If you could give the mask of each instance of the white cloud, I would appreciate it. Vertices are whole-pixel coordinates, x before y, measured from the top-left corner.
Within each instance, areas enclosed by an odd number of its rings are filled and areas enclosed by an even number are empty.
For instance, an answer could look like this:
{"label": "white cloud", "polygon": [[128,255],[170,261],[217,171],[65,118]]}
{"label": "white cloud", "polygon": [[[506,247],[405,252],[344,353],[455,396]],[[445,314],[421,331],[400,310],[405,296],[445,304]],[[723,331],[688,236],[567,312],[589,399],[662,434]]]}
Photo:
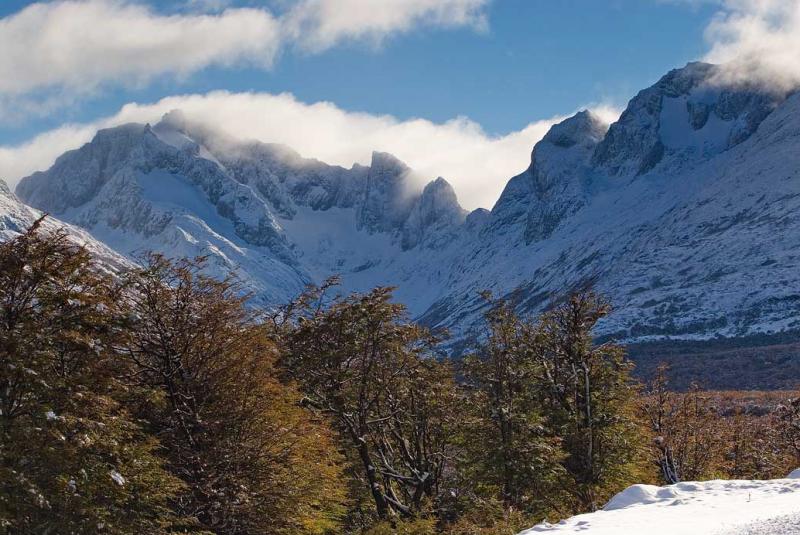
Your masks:
{"label": "white cloud", "polygon": [[490,0],[381,0],[377,2],[373,0],[302,0],[285,16],[285,28],[305,49],[316,50],[328,48],[343,40],[367,40],[378,44],[386,37],[396,33],[406,32],[418,25],[446,27],[468,26],[485,30],[487,23],[484,9]]}
{"label": "white cloud", "polygon": [[710,62],[725,64],[721,81],[731,83],[760,83],[781,91],[793,90],[800,85],[800,0],[725,0],[722,10],[716,15],[706,31],[706,37],[712,46],[704,59]]}
{"label": "white cloud", "polygon": [[0,20],[0,119],[11,120],[14,110],[18,116],[41,99],[54,99],[47,91],[55,92],[58,100],[66,101],[108,84],[145,84],[158,75],[186,76],[210,66],[234,66],[243,64],[269,69],[282,49],[290,43],[307,50],[319,51],[348,39],[381,41],[384,37],[422,25],[442,27],[470,26],[481,27],[485,24],[484,8],[489,0],[298,0],[281,15],[275,15],[263,7],[243,8],[226,8],[227,0],[190,0],[185,5],[188,11],[170,14],[156,12],[144,3],[131,0],[58,0],[48,3],[38,2]]}
{"label": "white cloud", "polygon": [[[180,108],[191,118],[213,126],[232,136],[287,144],[305,156],[348,167],[355,162],[368,164],[373,150],[390,152],[400,158],[427,180],[443,175],[453,184],[463,205],[468,208],[491,207],[509,178],[528,167],[531,148],[560,117],[534,122],[519,131],[496,137],[487,135],[478,124],[465,118],[457,118],[444,123],[434,123],[425,119],[399,120],[390,116],[345,111],[328,102],[304,103],[288,94],[214,92],[202,95],[173,96],[148,105],[128,104],[115,115],[87,125],[68,125],[38,136],[24,145],[0,147],[0,168],[12,186],[23,176],[48,167],[58,155],[91,139],[96,129],[129,122],[156,122],[165,112]],[[620,113],[616,110],[600,107],[595,110],[610,122]]]}
{"label": "white cloud", "polygon": [[45,169],[54,162],[57,157],[67,150],[72,149],[91,139],[96,131],[95,124],[90,125],[64,125],[56,129],[38,135],[30,141],[14,146],[0,146],[0,178],[13,188],[19,179],[36,171]]}
{"label": "white cloud", "polygon": [[58,88],[79,92],[90,91],[106,81],[121,80],[131,83],[144,83],[154,76],[165,74],[184,76],[211,65],[228,66],[243,62],[265,67],[271,66],[279,47],[281,31],[278,21],[268,12],[260,9],[229,9],[217,15],[196,14],[160,15],[142,5],[113,0],[87,0],[34,4],[13,15],[0,20],[0,93],[19,94],[42,88]]}

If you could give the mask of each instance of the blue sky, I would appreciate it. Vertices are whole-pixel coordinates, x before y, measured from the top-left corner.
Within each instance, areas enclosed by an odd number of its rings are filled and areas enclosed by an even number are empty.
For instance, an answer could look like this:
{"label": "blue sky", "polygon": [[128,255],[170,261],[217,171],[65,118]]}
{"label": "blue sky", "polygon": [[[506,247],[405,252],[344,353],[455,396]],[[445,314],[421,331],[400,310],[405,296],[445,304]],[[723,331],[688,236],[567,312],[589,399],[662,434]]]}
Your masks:
{"label": "blue sky", "polygon": [[552,124],[587,106],[608,122],[613,121],[628,100],[669,70],[700,58],[727,62],[775,59],[767,73],[800,73],[800,0],[61,0],[34,2],[4,0],[0,7],[0,176],[13,186],[23,176],[48,167],[59,154],[89,141],[96,130],[126,122],[152,122],[176,107],[228,134],[288,144],[304,155],[340,165],[368,164],[372,150],[393,152],[418,172],[422,182],[442,175],[452,182],[466,207],[490,207],[509,178],[528,166],[531,148]]}
{"label": "blue sky", "polygon": [[[272,69],[210,67],[181,80],[167,74],[142,87],[111,84],[77,103],[46,117],[28,117],[0,124],[0,144],[18,143],[40,131],[68,121],[85,121],[112,113],[128,101],[149,102],[174,93],[193,93],[213,90],[291,92],[304,102],[331,101],[345,109],[391,114],[400,118],[423,117],[439,122],[461,115],[470,117],[491,133],[503,133],[521,128],[531,121],[569,112],[586,104],[605,102],[621,106],[638,90],[652,83],[669,69],[702,56],[707,47],[702,34],[716,8],[712,3],[698,5],[650,0],[496,0],[487,6],[488,26],[487,30],[426,28],[391,37],[377,47],[371,43],[348,43],[314,55],[291,51],[283,53]],[[31,2],[6,0],[0,4],[0,16],[11,16]],[[154,9],[174,13],[180,4],[169,2],[150,2]]]}

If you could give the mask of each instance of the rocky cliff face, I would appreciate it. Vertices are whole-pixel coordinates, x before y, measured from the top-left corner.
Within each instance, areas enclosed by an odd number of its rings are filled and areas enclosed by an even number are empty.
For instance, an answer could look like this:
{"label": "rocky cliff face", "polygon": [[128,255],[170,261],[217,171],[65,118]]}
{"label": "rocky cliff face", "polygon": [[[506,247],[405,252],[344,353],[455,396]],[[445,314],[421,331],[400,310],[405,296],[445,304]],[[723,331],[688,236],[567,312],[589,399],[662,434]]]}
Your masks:
{"label": "rocky cliff face", "polygon": [[669,172],[680,171],[681,164],[691,165],[727,150],[750,137],[762,122],[786,96],[756,87],[725,87],[714,84],[719,67],[702,63],[690,63],[684,68],[671,71],[653,86],[642,91],[633,99],[618,121],[613,125],[594,153],[592,163],[609,176],[643,175],[661,165],[673,164]]}
{"label": "rocky cliff face", "polygon": [[24,179],[16,191],[26,202],[86,229],[99,239],[130,257],[147,248],[175,255],[210,254],[213,270],[235,269],[262,301],[273,304],[289,299],[309,283],[340,273],[346,290],[362,291],[377,285],[398,285],[398,299],[408,304],[413,315],[432,326],[448,327],[457,339],[469,338],[484,305],[477,292],[486,289],[512,300],[522,312],[536,312],[566,290],[591,283],[613,300],[617,312],[602,325],[602,332],[632,341],[669,336],[692,339],[800,328],[795,317],[800,276],[800,95],[777,94],[754,87],[726,87],[715,84],[717,66],[695,63],[671,72],[633,98],[617,123],[608,125],[589,112],[582,112],[556,126],[534,147],[529,169],[511,179],[493,209],[465,213],[448,183],[441,177],[419,190],[412,170],[388,154],[374,153],[371,164],[347,169],[304,158],[287,147],[225,138],[196,125],[179,113],[169,114],[158,126],[130,125],[100,132],[90,144],[62,156],[51,169]]}
{"label": "rocky cliff face", "polygon": [[403,224],[402,231],[402,246],[404,250],[412,249],[420,245],[430,248],[445,246],[456,238],[461,226],[465,221],[467,213],[458,203],[455,191],[445,179],[440,177],[425,186],[420,196],[414,198],[409,212]]}

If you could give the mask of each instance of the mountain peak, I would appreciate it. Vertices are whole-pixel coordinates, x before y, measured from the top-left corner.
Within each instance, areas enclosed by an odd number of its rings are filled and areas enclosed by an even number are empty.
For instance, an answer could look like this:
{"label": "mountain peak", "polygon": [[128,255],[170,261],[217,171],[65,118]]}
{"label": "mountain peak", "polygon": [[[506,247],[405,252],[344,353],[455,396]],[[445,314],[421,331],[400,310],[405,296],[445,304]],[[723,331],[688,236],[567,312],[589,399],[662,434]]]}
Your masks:
{"label": "mountain peak", "polygon": [[184,111],[180,109],[173,109],[163,115],[159,123],[177,130],[185,132],[188,128],[188,118]]}
{"label": "mountain peak", "polygon": [[608,130],[609,125],[597,115],[588,110],[583,110],[568,118],[552,126],[542,140],[543,142],[552,144],[559,147],[568,148],[577,144],[589,143],[594,144],[599,143]]}
{"label": "mountain peak", "polygon": [[98,130],[94,137],[90,143],[99,142],[106,142],[110,140],[121,139],[134,139],[139,138],[142,134],[148,130],[149,124],[135,123],[131,122]]}
{"label": "mountain peak", "polygon": [[591,111],[584,110],[552,126],[545,136],[533,148],[530,165],[527,170],[509,181],[492,211],[490,228],[505,233],[511,228],[521,225],[524,238],[528,243],[546,238],[551,235],[561,221],[582,207],[584,203],[584,190],[581,172],[587,165],[593,151],[608,131],[608,124]]}
{"label": "mountain peak", "polygon": [[675,97],[686,94],[696,87],[706,84],[712,80],[719,69],[719,66],[708,63],[696,61],[687,63],[684,67],[671,70],[666,74],[653,86],[659,89],[667,96]]}
{"label": "mountain peak", "polygon": [[[269,305],[289,300],[309,283],[340,273],[347,291],[362,291],[380,284],[398,285],[398,295],[414,316],[463,338],[482,315],[475,295],[487,287],[500,296],[519,295],[519,312],[539,311],[550,294],[592,280],[620,306],[600,333],[636,341],[661,336],[731,336],[799,326],[794,315],[800,242],[796,215],[800,209],[796,178],[800,157],[800,94],[782,102],[760,90],[714,83],[719,67],[695,62],[670,72],[632,99],[621,118],[609,127],[591,111],[582,111],[552,127],[534,149],[529,169],[510,180],[492,211],[463,212],[451,185],[440,177],[424,185],[401,160],[386,152],[373,152],[370,166],[336,167],[260,142],[231,139],[179,111],[170,112],[148,130],[145,125],[130,125],[99,131],[92,142],[61,157],[49,171],[23,179],[16,193],[28,204],[81,226],[126,254],[149,249],[179,256],[208,255],[217,274],[236,269],[254,295]],[[0,193],[0,202],[19,212],[21,204]]]}
{"label": "mountain peak", "polygon": [[439,219],[443,214],[454,215],[458,214],[458,218],[462,219],[466,216],[466,212],[462,209],[458,201],[456,193],[452,186],[447,180],[442,177],[437,177],[436,179],[428,183],[424,188],[420,197],[419,204],[429,219]]}
{"label": "mountain peak", "polygon": [[659,167],[674,173],[681,169],[697,164],[740,143],[752,135],[760,124],[785,97],[763,88],[722,85],[716,82],[721,67],[705,63],[695,62],[669,72],[652,86],[639,92],[630,102],[618,121],[612,125],[593,155],[593,163],[609,176],[631,175],[636,176],[646,174]]}
{"label": "mountain peak", "polygon": [[411,171],[404,163],[389,153],[374,151],[369,169],[365,186],[363,200],[359,207],[357,219],[357,228],[366,230],[371,233],[397,230],[403,224],[412,208],[414,198],[409,193],[407,180]]}
{"label": "mountain peak", "polygon": [[173,109],[163,115],[159,122],[152,127],[152,131],[163,141],[173,145],[190,145],[204,145],[211,139],[225,139],[228,145],[240,145],[244,143],[239,140],[227,139],[224,135],[205,123],[193,119],[181,109]]}
{"label": "mountain peak", "polygon": [[371,174],[375,176],[403,176],[410,172],[410,168],[402,161],[393,155],[387,152],[373,151],[370,164]]}
{"label": "mountain peak", "polygon": [[51,214],[60,214],[70,208],[79,206],[91,199],[118,170],[128,166],[131,161],[140,159],[152,149],[151,142],[159,143],[154,136],[147,134],[146,125],[135,123],[128,123],[121,125],[99,130],[91,141],[77,149],[69,151],[59,156],[49,170],[35,173],[22,179],[16,187],[16,194],[30,205],[40,207]]}
{"label": "mountain peak", "polygon": [[447,192],[447,196],[452,194],[452,198],[456,196],[455,192],[451,184],[443,177],[439,176],[434,180],[428,183],[423,190],[423,196],[427,191],[434,192],[440,191]]}
{"label": "mountain peak", "polygon": [[[453,231],[464,222],[467,212],[459,205],[455,191],[449,182],[441,177],[439,177],[425,186],[420,196],[416,201],[404,225],[402,247],[407,250],[414,247],[432,235],[440,235],[448,230]],[[449,236],[442,236],[446,240]]]}

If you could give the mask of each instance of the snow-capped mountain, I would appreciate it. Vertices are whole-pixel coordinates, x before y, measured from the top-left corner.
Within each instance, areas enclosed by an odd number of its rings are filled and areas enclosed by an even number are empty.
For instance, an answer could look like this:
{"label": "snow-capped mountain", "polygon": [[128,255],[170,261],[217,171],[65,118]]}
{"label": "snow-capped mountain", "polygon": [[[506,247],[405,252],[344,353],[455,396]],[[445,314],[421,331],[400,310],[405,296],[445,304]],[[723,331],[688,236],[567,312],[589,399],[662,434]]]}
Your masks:
{"label": "snow-capped mountain", "polygon": [[632,99],[618,121],[605,130],[592,115],[583,112],[554,127],[534,149],[530,168],[511,180],[489,216],[480,241],[472,251],[464,270],[484,266],[476,275],[461,277],[449,296],[432,307],[436,319],[472,316],[478,303],[453,298],[481,285],[501,295],[510,294],[523,310],[536,310],[555,293],[590,281],[613,299],[617,312],[603,327],[605,332],[631,341],[666,335],[686,338],[744,334],[796,327],[798,227],[795,216],[800,192],[798,146],[800,95],[779,95],[753,87],[726,88],[713,85],[716,66],[695,63],[671,72]]}
{"label": "snow-capped mountain", "polygon": [[[4,181],[0,179],[0,242],[10,239],[22,233],[43,216],[41,212],[22,203],[10,190]],[[94,238],[86,231],[63,222],[51,217],[46,217],[41,224],[47,232],[62,228],[75,243],[85,246],[105,266],[115,271],[131,265],[127,259]]]}
{"label": "snow-capped mountain", "polygon": [[59,158],[49,171],[30,176],[20,183],[16,192],[30,204],[84,228],[115,249],[131,257],[148,250],[179,256],[208,255],[211,272],[222,274],[235,269],[251,292],[266,303],[285,302],[299,293],[308,284],[342,272],[349,288],[365,289],[378,284],[391,282],[390,264],[407,264],[409,272],[416,268],[415,256],[410,250],[434,249],[457,235],[467,214],[459,207],[452,187],[441,178],[418,192],[412,191],[413,171],[389,154],[374,153],[369,167],[359,165],[346,169],[303,158],[287,147],[225,138],[212,134],[199,125],[191,125],[180,112],[172,112],[155,126],[131,124],[98,132],[92,142]]}
{"label": "snow-capped mountain", "polygon": [[308,284],[338,273],[346,290],[362,291],[377,285],[398,286],[397,298],[408,305],[412,315],[433,326],[448,327],[458,340],[469,336],[485,305],[478,292],[485,289],[513,300],[521,311],[537,311],[563,291],[591,282],[614,301],[616,312],[603,326],[603,332],[633,341],[657,337],[701,338],[783,330],[798,327],[795,317],[800,273],[800,94],[778,94],[756,87],[723,87],[714,84],[716,66],[694,63],[671,72],[633,99],[617,122],[608,126],[590,112],[581,112],[554,127],[533,149],[530,168],[510,180],[493,210],[463,211],[451,186],[441,177],[421,188],[415,173],[389,154],[374,153],[371,164],[347,169],[304,158],[287,147],[228,138],[173,111],[156,125],[127,125],[99,132],[91,143],[61,156],[50,170],[26,177],[16,192],[27,203],[83,228],[115,250],[132,257],[139,251],[154,250],[173,255],[209,255],[212,272],[236,269],[250,290],[265,303],[284,302]]}

